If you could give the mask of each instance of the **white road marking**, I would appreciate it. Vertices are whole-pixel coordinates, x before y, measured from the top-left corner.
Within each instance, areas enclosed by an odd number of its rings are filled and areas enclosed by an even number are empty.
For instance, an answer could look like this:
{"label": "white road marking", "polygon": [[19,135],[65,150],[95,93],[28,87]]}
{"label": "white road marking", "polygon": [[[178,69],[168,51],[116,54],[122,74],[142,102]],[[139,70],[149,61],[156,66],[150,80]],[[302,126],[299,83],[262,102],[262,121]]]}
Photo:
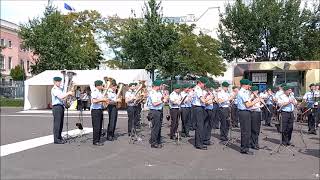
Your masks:
{"label": "white road marking", "polygon": [[[28,140],[23,141],[10,144],[4,145],[1,146],[1,157],[11,154],[34,148],[37,147],[53,143],[53,135],[47,135],[49,136],[45,136]],[[68,133],[71,137],[75,137],[79,135],[81,131],[79,129],[75,129],[68,132]],[[94,130],[91,128],[83,128],[84,132],[81,134],[87,134],[92,132]],[[63,132],[61,136],[65,136],[67,132]]]}

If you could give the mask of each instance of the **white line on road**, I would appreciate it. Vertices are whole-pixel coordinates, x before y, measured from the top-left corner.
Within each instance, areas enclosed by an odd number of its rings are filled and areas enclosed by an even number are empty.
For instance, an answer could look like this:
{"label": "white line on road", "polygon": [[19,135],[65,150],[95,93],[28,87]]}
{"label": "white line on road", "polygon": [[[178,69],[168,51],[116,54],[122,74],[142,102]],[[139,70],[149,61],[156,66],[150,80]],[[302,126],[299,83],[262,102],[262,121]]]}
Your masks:
{"label": "white line on road", "polygon": [[[49,136],[45,136],[28,140],[23,141],[10,144],[4,145],[1,146],[1,157],[11,154],[34,148],[37,147],[53,143],[53,135],[47,135]],[[86,134],[90,133],[94,130],[91,128],[83,128],[84,132],[82,132],[78,129],[75,129],[68,132],[68,133],[71,137],[75,137],[79,135],[81,134],[79,133]],[[65,136],[67,132],[63,132],[61,136]]]}

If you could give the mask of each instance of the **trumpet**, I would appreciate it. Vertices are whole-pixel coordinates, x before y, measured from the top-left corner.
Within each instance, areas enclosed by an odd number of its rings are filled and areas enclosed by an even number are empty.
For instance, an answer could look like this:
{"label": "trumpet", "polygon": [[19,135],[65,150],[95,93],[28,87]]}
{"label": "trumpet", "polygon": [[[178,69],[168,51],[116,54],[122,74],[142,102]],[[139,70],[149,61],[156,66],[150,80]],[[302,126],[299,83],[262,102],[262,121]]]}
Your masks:
{"label": "trumpet", "polygon": [[258,98],[259,100],[268,111],[270,113],[271,113],[270,109],[268,107],[263,100],[262,101],[260,97],[257,97],[259,96],[254,93],[252,93],[254,97],[252,98]]}

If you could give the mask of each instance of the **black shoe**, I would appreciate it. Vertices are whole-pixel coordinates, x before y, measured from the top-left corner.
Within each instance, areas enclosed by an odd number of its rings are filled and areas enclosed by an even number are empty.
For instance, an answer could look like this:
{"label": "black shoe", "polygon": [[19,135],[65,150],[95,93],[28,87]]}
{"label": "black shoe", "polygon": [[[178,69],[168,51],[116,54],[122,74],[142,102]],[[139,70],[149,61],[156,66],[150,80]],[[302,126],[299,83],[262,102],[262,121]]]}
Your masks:
{"label": "black shoe", "polygon": [[66,143],[62,140],[58,140],[53,143],[55,144],[64,144]]}
{"label": "black shoe", "polygon": [[158,144],[158,148],[163,148],[163,145],[162,144]]}
{"label": "black shoe", "polygon": [[170,136],[170,139],[172,140],[176,139],[172,136]]}
{"label": "black shoe", "polygon": [[207,147],[205,146],[201,146],[203,147],[196,147],[196,149],[205,150],[207,150]]}
{"label": "black shoe", "polygon": [[128,133],[128,136],[131,137],[132,136],[131,133]]}
{"label": "black shoe", "polygon": [[269,127],[274,127],[270,124],[266,125]]}
{"label": "black shoe", "polygon": [[241,154],[254,155],[254,153],[250,151],[240,151]]}
{"label": "black shoe", "polygon": [[160,148],[159,145],[155,144],[153,144],[152,143],[151,148]]}
{"label": "black shoe", "polygon": [[104,144],[105,143],[95,142],[97,143],[93,143],[93,145],[98,146],[103,146]]}
{"label": "black shoe", "polygon": [[259,150],[260,149],[259,146],[253,146],[252,149]]}

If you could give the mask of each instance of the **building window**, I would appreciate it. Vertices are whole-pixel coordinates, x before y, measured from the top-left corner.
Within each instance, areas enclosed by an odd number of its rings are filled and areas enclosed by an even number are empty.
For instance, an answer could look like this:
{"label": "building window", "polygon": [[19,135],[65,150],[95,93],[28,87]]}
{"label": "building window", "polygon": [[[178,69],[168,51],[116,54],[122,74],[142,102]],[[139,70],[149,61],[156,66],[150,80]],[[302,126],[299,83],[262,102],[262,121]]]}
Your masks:
{"label": "building window", "polygon": [[8,41],[8,47],[11,48],[12,48],[12,41]]}
{"label": "building window", "polygon": [[30,61],[27,61],[27,72],[31,71],[30,70]]}
{"label": "building window", "polygon": [[5,46],[5,40],[3,39],[1,39],[0,44],[1,46]]}
{"label": "building window", "polygon": [[12,68],[12,57],[8,57],[8,69],[11,70]]}
{"label": "building window", "polygon": [[25,69],[24,66],[24,62],[21,58],[20,63],[20,65],[23,70]]}
{"label": "building window", "polygon": [[0,69],[4,70],[5,68],[5,58],[2,54],[0,57]]}

